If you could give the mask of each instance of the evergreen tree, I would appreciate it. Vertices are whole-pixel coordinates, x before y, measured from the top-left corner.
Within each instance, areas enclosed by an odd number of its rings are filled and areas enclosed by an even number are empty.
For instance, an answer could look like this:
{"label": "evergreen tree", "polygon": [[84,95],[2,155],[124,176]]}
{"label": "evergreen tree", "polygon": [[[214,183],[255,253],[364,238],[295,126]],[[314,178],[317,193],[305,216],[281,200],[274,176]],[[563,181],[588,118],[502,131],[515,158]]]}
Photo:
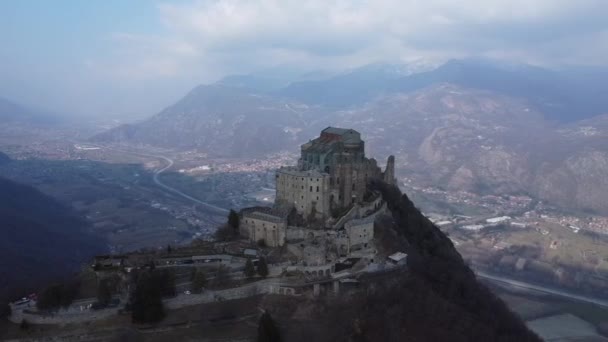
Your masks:
{"label": "evergreen tree", "polygon": [[160,277],[156,276],[150,272],[144,272],[138,277],[132,300],[132,321],[135,323],[152,323],[161,321],[165,315],[164,307],[162,301],[162,285]]}
{"label": "evergreen tree", "polygon": [[105,306],[109,304],[111,300],[112,296],[112,290],[111,286],[110,281],[109,279],[103,279],[99,282],[97,290],[97,300],[101,305]]}
{"label": "evergreen tree", "polygon": [[24,330],[29,330],[30,326],[29,322],[25,319],[22,319],[21,323],[20,324],[20,329],[26,331]]}
{"label": "evergreen tree", "polygon": [[203,289],[207,284],[207,279],[205,273],[202,271],[196,271],[194,274],[192,281],[192,291],[195,293],[201,293]]}
{"label": "evergreen tree", "polygon": [[229,268],[221,264],[217,271],[216,276],[214,280],[214,286],[221,287],[222,287],[228,284],[232,277]]}
{"label": "evergreen tree", "polygon": [[40,293],[38,300],[36,304],[39,310],[55,310],[60,308],[69,306],[77,295],[79,291],[80,284],[77,282],[70,282],[62,284],[55,284],[48,287]]}
{"label": "evergreen tree", "polygon": [[268,266],[265,258],[261,257],[258,262],[257,271],[257,273],[261,276],[265,278],[269,273]]}
{"label": "evergreen tree", "polygon": [[253,278],[256,272],[253,264],[251,260],[251,259],[248,258],[245,266],[244,273],[247,279],[249,279]]}
{"label": "evergreen tree", "polygon": [[262,315],[259,321],[258,328],[258,333],[257,342],[280,342],[281,340],[280,336],[279,331],[269,313],[266,310]]}
{"label": "evergreen tree", "polygon": [[231,209],[228,216],[228,225],[232,227],[234,233],[234,237],[239,237],[240,219],[238,213]]}

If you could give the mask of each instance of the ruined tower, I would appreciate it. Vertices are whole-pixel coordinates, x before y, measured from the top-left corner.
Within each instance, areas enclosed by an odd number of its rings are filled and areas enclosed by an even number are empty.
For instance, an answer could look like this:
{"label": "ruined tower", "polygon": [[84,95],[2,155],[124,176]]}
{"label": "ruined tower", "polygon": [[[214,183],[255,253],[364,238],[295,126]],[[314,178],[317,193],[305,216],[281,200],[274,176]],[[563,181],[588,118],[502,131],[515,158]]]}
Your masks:
{"label": "ruined tower", "polygon": [[388,184],[395,185],[396,183],[394,167],[395,169],[395,157],[392,155],[388,157],[388,158],[385,170],[383,176],[384,181]]}

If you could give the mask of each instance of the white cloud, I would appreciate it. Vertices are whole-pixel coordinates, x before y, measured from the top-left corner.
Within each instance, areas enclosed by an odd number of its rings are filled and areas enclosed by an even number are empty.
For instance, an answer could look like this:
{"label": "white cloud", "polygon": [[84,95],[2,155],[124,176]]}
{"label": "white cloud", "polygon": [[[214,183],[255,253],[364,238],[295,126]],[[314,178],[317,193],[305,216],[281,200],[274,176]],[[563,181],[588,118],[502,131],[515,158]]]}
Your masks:
{"label": "white cloud", "polygon": [[[149,112],[169,103],[194,85],[213,81],[229,73],[245,73],[279,66],[309,70],[322,69],[331,70],[344,69],[379,61],[410,61],[425,58],[438,60],[468,56],[488,56],[538,64],[596,64],[608,66],[608,4],[606,0],[290,0],[212,0],[172,2],[161,0],[157,8],[158,19],[162,26],[160,32],[144,34],[129,32],[109,33],[100,54],[86,57],[82,64],[84,71],[75,84],[94,84],[91,97],[97,98],[98,89],[103,88],[118,95],[109,102],[132,104],[130,111]],[[141,103],[124,94],[135,94]],[[90,107],[88,101],[84,101],[83,107]]]}
{"label": "white cloud", "polygon": [[608,60],[605,49],[588,43],[588,38],[608,28],[608,4],[603,0],[460,0],[356,0],[350,1],[302,0],[202,0],[180,3],[166,2],[158,5],[159,18],[167,30],[162,36],[146,36],[124,33],[112,35],[116,45],[115,56],[108,57],[103,68],[120,77],[138,79],[177,77],[195,74],[203,80],[216,78],[225,73],[250,71],[275,65],[296,65],[302,68],[344,68],[381,60],[406,61],[423,57],[451,58],[471,55],[517,57],[520,61],[547,64],[563,63],[577,57],[580,64],[601,63],[602,59],[591,52],[555,58],[555,43],[562,41],[601,53],[604,60]]}

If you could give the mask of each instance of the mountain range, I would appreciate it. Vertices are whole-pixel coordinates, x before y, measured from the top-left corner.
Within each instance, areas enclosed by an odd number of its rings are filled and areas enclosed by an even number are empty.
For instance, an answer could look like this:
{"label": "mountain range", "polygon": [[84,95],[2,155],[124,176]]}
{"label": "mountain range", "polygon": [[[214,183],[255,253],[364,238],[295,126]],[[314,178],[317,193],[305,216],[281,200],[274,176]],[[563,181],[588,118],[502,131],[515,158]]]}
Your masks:
{"label": "mountain range", "polygon": [[215,84],[198,86],[178,102],[141,123],[121,126],[93,137],[97,142],[152,145],[179,150],[198,149],[217,156],[242,157],[259,157],[274,152],[292,149],[329,125],[355,128],[363,133],[371,153],[382,157],[395,152],[402,173],[420,176],[420,180],[453,190],[498,193],[526,193],[568,208],[608,214],[608,176],[604,171],[608,162],[608,98],[602,95],[608,88],[608,71],[599,68],[551,70],[529,65],[509,64],[486,60],[451,60],[433,69],[412,70],[394,65],[375,64],[324,78],[297,80],[281,88],[271,87],[259,76],[231,76]]}
{"label": "mountain range", "polygon": [[12,124],[16,123],[23,124],[43,124],[56,123],[59,119],[56,114],[17,103],[13,101],[0,97],[0,124]]}

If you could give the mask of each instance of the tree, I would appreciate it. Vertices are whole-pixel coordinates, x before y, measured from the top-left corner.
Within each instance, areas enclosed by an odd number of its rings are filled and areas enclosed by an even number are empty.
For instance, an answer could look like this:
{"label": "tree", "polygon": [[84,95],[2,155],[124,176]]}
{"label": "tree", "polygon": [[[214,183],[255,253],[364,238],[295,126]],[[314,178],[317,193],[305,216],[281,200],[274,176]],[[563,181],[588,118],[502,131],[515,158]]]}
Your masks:
{"label": "tree", "polygon": [[216,273],[216,276],[214,280],[214,284],[215,286],[220,287],[227,285],[231,278],[230,270],[225,266],[224,265],[220,265]]}
{"label": "tree", "polygon": [[257,271],[258,274],[264,278],[268,276],[269,272],[267,263],[265,258],[261,257],[258,262]]}
{"label": "tree", "polygon": [[240,220],[238,213],[231,209],[228,216],[228,225],[233,228],[234,237],[235,237],[239,236]]}
{"label": "tree", "polygon": [[55,310],[61,307],[68,307],[77,295],[79,291],[80,283],[72,281],[67,283],[52,285],[43,290],[38,297],[37,306],[39,310]]}
{"label": "tree", "polygon": [[153,323],[161,321],[165,316],[164,307],[162,301],[162,290],[163,284],[160,276],[149,271],[140,274],[137,280],[136,286],[132,296],[131,304],[132,314],[132,321],[135,323]]}
{"label": "tree", "polygon": [[244,273],[247,279],[249,279],[253,278],[256,272],[253,264],[251,260],[251,259],[248,258],[245,265]]}
{"label": "tree", "polygon": [[3,318],[11,316],[12,312],[11,306],[8,304],[4,304],[3,307],[2,312],[0,312],[0,318]]}
{"label": "tree", "polygon": [[153,276],[156,278],[160,285],[161,293],[161,297],[175,297],[176,293],[175,274],[173,270],[169,269],[163,269],[159,270],[154,270]]}
{"label": "tree", "polygon": [[113,291],[112,287],[111,280],[107,278],[105,278],[100,281],[98,285],[97,292],[97,301],[103,306],[107,306],[110,302],[112,298]]}
{"label": "tree", "polygon": [[233,240],[235,236],[234,233],[234,229],[228,224],[224,224],[217,229],[215,233],[215,238],[216,240],[221,242],[225,241],[229,241]]}
{"label": "tree", "polygon": [[22,320],[20,324],[20,329],[23,330],[29,330],[30,326],[29,322],[25,319],[22,319]]}
{"label": "tree", "polygon": [[280,342],[281,340],[279,331],[269,313],[266,310],[262,315],[259,321],[258,328],[258,333],[257,342]]}
{"label": "tree", "polygon": [[192,291],[195,293],[201,293],[203,288],[207,285],[207,279],[205,273],[202,271],[196,271],[192,279]]}

